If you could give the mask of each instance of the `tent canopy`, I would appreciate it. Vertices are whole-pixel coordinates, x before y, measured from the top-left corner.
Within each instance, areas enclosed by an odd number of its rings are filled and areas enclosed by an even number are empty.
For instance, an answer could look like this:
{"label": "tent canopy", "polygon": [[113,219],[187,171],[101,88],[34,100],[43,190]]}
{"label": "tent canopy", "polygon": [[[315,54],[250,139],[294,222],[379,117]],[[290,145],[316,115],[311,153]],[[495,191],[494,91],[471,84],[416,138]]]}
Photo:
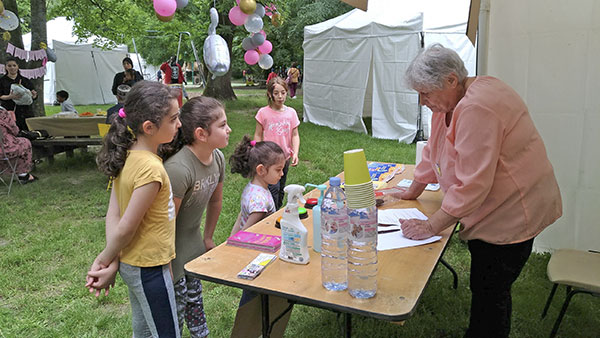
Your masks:
{"label": "tent canopy", "polygon": [[[113,78],[116,73],[123,71],[122,61],[128,54],[127,45],[120,45],[111,50],[104,50],[93,45],[94,37],[81,41],[73,33],[74,22],[61,16],[47,22],[48,45],[55,50],[57,57],[56,63],[48,62],[46,75],[44,79],[44,103],[51,104],[56,100],[55,93],[60,90],[66,90],[74,104],[78,105],[97,104],[109,104],[116,103],[116,99],[111,90]],[[24,46],[26,50],[31,50],[31,33],[23,35]],[[134,63],[134,68],[140,71],[146,77],[143,70],[139,69],[137,58],[132,56]],[[151,72],[155,73],[153,67]]]}
{"label": "tent canopy", "polygon": [[[440,42],[458,52],[466,62],[469,72],[474,74],[475,62],[475,51],[464,34],[468,15],[469,1],[453,2],[450,6],[447,1],[424,1],[413,3],[409,1],[371,0],[367,12],[356,9],[337,17],[321,23],[305,27],[304,32],[304,121],[341,129],[363,132],[367,131],[362,119],[363,115],[372,115],[372,128],[374,137],[392,139],[410,143],[416,135],[419,110],[417,93],[405,86],[403,75],[408,65],[421,49],[421,37],[425,36],[425,44]],[[424,109],[424,120],[429,121],[428,112]]]}

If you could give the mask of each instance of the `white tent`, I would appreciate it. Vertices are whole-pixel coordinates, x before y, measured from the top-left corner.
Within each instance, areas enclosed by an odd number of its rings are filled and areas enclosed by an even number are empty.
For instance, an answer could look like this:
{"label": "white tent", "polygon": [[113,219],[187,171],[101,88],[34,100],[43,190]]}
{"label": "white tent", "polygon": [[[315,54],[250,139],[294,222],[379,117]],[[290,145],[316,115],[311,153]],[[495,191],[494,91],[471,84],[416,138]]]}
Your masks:
{"label": "white tent", "polygon": [[[438,0],[413,2],[406,0],[370,0],[366,12],[358,9],[324,22],[304,28],[304,121],[339,129],[367,132],[362,116],[372,116],[373,137],[395,139],[410,144],[416,135],[419,110],[417,93],[405,86],[403,75],[409,63],[419,51],[423,42],[428,45],[437,41],[456,50],[465,62],[470,74],[475,74],[475,50],[464,34],[468,15],[469,0],[451,2]],[[425,108],[422,112],[427,131],[430,112]]]}
{"label": "white tent", "polygon": [[[74,22],[63,17],[59,17],[47,22],[48,45],[55,50],[57,57],[56,63],[48,62],[46,75],[44,79],[44,102],[51,105],[55,100],[55,92],[61,90],[66,90],[74,104],[107,104],[116,103],[116,99],[111,90],[113,78],[116,73],[123,71],[122,60],[128,55],[127,46],[121,45],[111,50],[105,50],[92,46],[93,36],[85,41],[78,41],[77,37],[73,35],[73,28]],[[23,36],[24,46],[26,50],[31,50],[31,32]],[[144,69],[140,70],[136,55],[130,56],[134,62],[134,69],[139,70],[146,77],[146,73],[150,76],[149,71]],[[153,67],[150,71],[155,72]]]}

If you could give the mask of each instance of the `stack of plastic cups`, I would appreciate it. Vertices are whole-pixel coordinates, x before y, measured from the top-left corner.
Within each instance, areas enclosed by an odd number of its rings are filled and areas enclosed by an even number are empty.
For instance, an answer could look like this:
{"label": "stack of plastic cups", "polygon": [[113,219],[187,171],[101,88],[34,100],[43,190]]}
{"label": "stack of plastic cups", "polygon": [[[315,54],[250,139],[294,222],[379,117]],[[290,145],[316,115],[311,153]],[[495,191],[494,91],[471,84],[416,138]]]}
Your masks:
{"label": "stack of plastic cups", "polygon": [[350,229],[348,239],[348,288],[350,295],[356,298],[371,298],[376,294],[377,286],[377,209],[375,204],[374,189],[369,173],[363,148],[344,152],[344,168],[345,186],[350,224]]}

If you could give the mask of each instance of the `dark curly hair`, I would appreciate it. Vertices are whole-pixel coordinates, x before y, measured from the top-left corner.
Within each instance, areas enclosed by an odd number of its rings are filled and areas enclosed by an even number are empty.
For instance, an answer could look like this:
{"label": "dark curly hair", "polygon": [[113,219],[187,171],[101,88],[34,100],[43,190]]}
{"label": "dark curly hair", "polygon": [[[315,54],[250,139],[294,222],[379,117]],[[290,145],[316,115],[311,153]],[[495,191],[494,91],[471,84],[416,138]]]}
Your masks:
{"label": "dark curly hair", "polygon": [[246,134],[240,143],[236,147],[229,160],[232,173],[239,173],[245,178],[252,178],[256,173],[256,167],[260,164],[264,165],[267,168],[286,158],[280,146],[273,142],[267,141],[256,142],[255,146],[252,146],[250,137]]}
{"label": "dark curly hair", "polygon": [[96,160],[99,170],[108,176],[117,177],[124,165],[127,157],[127,151],[131,146],[135,140],[135,135],[143,133],[142,126],[145,121],[149,121],[160,127],[162,119],[169,111],[171,100],[176,100],[178,95],[178,91],[158,82],[150,81],[138,81],[131,89],[126,98],[123,107],[127,117],[123,118],[117,115],[113,120],[108,132],[103,139],[103,144],[101,149],[97,156]]}
{"label": "dark curly hair", "polygon": [[194,133],[197,128],[202,128],[210,135],[210,125],[220,117],[224,112],[224,105],[216,99],[206,96],[196,96],[187,101],[182,107],[180,111],[180,120],[182,125],[172,143],[162,145],[159,150],[159,156],[165,160],[175,154],[185,145],[191,145],[195,139]]}

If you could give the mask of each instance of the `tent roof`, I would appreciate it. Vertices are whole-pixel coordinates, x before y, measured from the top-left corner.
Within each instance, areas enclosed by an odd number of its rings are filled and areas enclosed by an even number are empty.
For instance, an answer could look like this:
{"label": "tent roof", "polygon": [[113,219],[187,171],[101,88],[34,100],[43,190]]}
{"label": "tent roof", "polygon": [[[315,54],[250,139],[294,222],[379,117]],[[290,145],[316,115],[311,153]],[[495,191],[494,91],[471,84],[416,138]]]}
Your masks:
{"label": "tent roof", "polygon": [[[367,12],[356,9],[335,18],[314,25],[306,26],[304,30],[305,40],[320,37],[330,38],[332,36],[318,36],[327,31],[335,31],[337,36],[344,34],[351,35],[370,25],[372,35],[402,34],[400,30],[409,29],[416,31],[423,31],[465,32],[468,19],[470,0],[451,1],[443,0],[369,0]],[[419,13],[423,13],[422,26],[419,22]]]}

